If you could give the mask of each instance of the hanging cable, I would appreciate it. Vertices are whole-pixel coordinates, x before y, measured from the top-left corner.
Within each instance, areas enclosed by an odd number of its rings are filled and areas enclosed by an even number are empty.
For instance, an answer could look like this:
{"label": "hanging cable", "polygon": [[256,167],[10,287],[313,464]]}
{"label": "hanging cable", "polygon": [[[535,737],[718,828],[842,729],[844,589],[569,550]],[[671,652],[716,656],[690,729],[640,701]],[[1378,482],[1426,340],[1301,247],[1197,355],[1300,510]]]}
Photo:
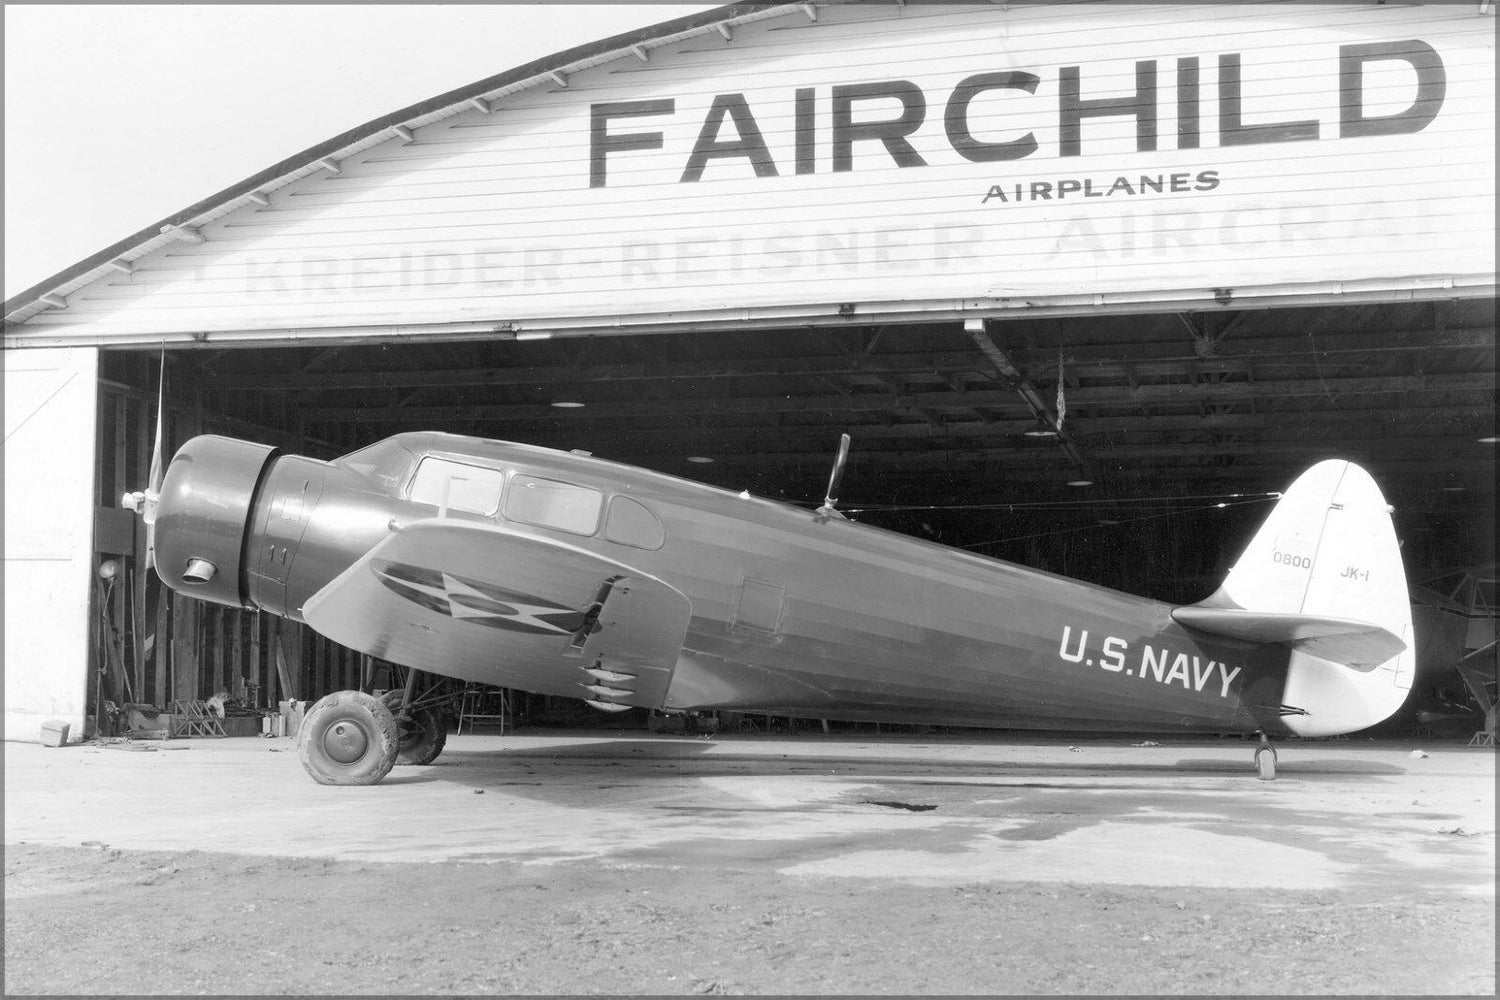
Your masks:
{"label": "hanging cable", "polygon": [[1175,511],[1170,511],[1123,520],[1115,524],[1104,526],[1096,524],[1083,525],[997,539],[960,546],[966,549],[973,549],[981,547],[1037,538],[1051,537],[1106,527],[1117,527],[1170,517],[1202,512],[1208,510],[1222,509],[1259,503],[1272,499],[1271,495],[1232,502],[1223,502]]}
{"label": "hanging cable", "polygon": [[[877,513],[907,511],[1024,510],[1041,510],[1045,509],[1074,510],[1106,509],[1125,504],[1140,505],[1149,504],[1167,506],[1189,501],[1211,500],[1218,501],[1257,501],[1280,499],[1280,492],[1257,493],[1208,494],[1100,499],[997,503],[905,505],[897,504],[869,504],[848,506],[843,509],[851,513]],[[799,505],[811,505],[810,501],[794,501]]]}

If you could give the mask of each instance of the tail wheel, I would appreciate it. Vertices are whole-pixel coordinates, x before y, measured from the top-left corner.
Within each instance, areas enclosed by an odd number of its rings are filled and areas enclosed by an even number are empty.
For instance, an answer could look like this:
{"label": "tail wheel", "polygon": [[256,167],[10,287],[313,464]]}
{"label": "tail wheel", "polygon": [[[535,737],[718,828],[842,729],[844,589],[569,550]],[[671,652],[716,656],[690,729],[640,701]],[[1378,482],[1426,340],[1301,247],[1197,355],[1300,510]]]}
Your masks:
{"label": "tail wheel", "polygon": [[447,736],[446,720],[439,707],[418,705],[401,712],[402,691],[394,690],[386,693],[381,700],[395,718],[398,734],[398,750],[397,763],[404,765],[426,765],[436,759],[444,748]]}
{"label": "tail wheel", "polygon": [[395,762],[399,747],[397,724],[392,713],[378,698],[356,691],[340,691],[326,696],[314,704],[303,721],[298,733],[298,753],[304,767],[316,782],[327,785],[369,785],[377,783],[386,776]]}
{"label": "tail wheel", "polygon": [[1258,773],[1261,780],[1272,780],[1276,779],[1277,757],[1275,749],[1269,746],[1262,746],[1255,751],[1255,762]]}

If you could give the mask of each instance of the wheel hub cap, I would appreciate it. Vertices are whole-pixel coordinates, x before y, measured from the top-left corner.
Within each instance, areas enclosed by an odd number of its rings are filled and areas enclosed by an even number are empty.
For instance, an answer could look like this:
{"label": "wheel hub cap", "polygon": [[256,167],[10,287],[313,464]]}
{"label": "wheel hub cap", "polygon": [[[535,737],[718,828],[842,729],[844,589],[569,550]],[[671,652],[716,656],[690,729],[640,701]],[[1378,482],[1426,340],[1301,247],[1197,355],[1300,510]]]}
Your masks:
{"label": "wheel hub cap", "polygon": [[352,764],[363,757],[368,747],[369,739],[363,728],[349,721],[340,721],[333,724],[325,733],[323,742],[325,750],[330,758],[342,764]]}

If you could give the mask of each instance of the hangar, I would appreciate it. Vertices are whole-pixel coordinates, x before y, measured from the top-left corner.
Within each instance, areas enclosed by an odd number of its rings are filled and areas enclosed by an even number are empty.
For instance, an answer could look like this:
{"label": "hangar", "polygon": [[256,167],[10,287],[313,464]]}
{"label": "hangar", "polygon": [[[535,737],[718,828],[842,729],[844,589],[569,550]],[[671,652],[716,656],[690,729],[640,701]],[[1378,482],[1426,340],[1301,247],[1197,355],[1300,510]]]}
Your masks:
{"label": "hangar", "polygon": [[438,429],[578,450],[765,496],[817,502],[841,431],[854,437],[844,504],[861,519],[1171,601],[1204,596],[1272,495],[1314,460],[1337,455],[1366,464],[1393,502],[1411,582],[1468,586],[1461,650],[1483,648],[1494,602],[1495,292],[1495,22],[1491,4],[1133,5],[1015,3],[955,6],[820,2],[730,5],[559,53],[365,123],[197,203],[16,296],[5,304],[5,737],[33,738],[44,719],[68,719],[82,733],[107,695],[156,704],[233,689],[266,706],[347,686],[358,658],[305,630],[166,597],[141,565],[142,529],[116,503],[146,480],[162,369],[169,450],[199,431],[231,433],[329,458],[405,429]]}

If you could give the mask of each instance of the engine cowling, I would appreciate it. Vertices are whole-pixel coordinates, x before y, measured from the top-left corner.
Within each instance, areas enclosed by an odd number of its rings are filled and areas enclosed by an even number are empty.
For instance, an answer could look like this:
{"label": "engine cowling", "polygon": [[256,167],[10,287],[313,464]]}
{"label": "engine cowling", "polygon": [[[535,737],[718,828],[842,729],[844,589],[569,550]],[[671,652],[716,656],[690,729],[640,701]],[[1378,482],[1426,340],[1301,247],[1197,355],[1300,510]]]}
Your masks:
{"label": "engine cowling", "polygon": [[247,529],[266,468],[277,450],[270,446],[214,435],[203,435],[187,441],[174,456],[164,478],[156,515],[154,548],[157,573],[169,587],[186,595],[235,607],[247,607],[245,552]]}

